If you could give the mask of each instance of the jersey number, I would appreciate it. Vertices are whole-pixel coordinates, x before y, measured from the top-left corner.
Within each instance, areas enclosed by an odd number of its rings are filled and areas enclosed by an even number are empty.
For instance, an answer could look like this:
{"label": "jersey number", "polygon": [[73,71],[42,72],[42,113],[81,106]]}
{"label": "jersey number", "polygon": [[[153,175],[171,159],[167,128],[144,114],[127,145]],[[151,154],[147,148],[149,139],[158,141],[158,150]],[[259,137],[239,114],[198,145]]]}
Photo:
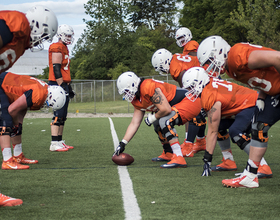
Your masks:
{"label": "jersey number", "polygon": [[9,49],[4,52],[5,53],[0,54],[0,61],[3,60],[4,64],[2,65],[0,65],[0,71],[1,71],[7,68],[8,66],[9,68],[10,63],[10,59],[9,61],[8,56],[11,56],[11,63],[14,63],[16,59],[16,54],[14,50],[10,49]]}
{"label": "jersey number", "polygon": [[212,84],[213,88],[218,88],[218,85],[222,86],[226,88],[227,88],[228,91],[232,91],[232,86],[229,81],[228,84],[224,83],[224,80],[221,80],[214,78]]}

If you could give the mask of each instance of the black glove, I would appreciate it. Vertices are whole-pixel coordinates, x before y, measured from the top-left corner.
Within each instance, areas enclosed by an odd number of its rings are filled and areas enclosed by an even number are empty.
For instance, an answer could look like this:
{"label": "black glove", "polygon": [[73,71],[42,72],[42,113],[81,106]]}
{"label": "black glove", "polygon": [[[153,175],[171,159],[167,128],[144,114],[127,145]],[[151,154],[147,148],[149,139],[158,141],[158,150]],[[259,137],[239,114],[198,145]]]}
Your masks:
{"label": "black glove", "polygon": [[203,172],[201,176],[211,176],[211,169],[212,155],[210,154],[209,153],[206,149],[205,152],[203,160],[204,161]]}
{"label": "black glove", "polygon": [[68,95],[68,93],[67,90],[68,92],[67,87],[68,85],[64,82],[60,85],[65,91],[66,95]]}
{"label": "black glove", "polygon": [[74,90],[72,88],[71,84],[68,85],[69,91],[69,97],[70,99],[74,98],[75,94]]}
{"label": "black glove", "polygon": [[119,156],[119,154],[123,152],[125,150],[125,146],[126,144],[121,141],[115,151],[112,156],[116,156],[115,155]]}

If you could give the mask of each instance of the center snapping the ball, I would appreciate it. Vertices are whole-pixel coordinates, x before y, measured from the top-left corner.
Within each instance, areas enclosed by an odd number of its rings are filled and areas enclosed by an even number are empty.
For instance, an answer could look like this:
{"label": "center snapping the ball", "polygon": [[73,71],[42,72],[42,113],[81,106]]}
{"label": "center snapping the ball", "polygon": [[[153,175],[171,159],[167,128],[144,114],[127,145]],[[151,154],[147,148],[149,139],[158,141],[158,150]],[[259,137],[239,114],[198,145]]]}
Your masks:
{"label": "center snapping the ball", "polygon": [[121,166],[125,166],[129,165],[134,162],[134,158],[130,155],[126,153],[120,153],[119,156],[115,155],[112,157],[112,161],[116,164]]}

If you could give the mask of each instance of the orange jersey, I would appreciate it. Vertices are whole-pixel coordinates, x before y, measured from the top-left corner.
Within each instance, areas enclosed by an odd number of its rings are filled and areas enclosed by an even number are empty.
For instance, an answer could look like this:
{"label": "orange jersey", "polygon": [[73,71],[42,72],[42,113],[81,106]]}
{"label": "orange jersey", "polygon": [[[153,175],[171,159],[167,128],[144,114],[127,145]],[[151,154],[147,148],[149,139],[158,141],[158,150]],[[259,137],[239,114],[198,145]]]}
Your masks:
{"label": "orange jersey", "polygon": [[184,55],[191,53],[189,52],[197,52],[197,50],[199,46],[198,42],[197,42],[193,40],[189,41],[184,47],[183,52]]}
{"label": "orange jersey", "polygon": [[244,109],[255,106],[258,95],[257,91],[248,88],[237,84],[222,80],[214,78],[210,78],[210,82],[205,86],[201,94],[201,105],[203,109],[207,112],[211,109],[216,102],[219,101],[222,103],[221,110],[221,116],[226,117],[234,116],[240,112]]}
{"label": "orange jersey", "polygon": [[179,76],[182,71],[190,69],[191,67],[200,66],[200,64],[196,56],[185,55],[177,53],[173,55],[170,63],[170,67],[169,71],[172,77],[176,82]]}
{"label": "orange jersey", "polygon": [[273,96],[280,93],[280,75],[274,67],[270,67],[258,69],[253,70],[248,68],[248,59],[251,52],[255,50],[266,50],[274,51],[273,49],[267,48],[260,46],[253,45],[246,43],[238,43],[233,46],[230,50],[228,54],[228,67],[227,74],[232,78],[236,80],[246,84],[253,88],[256,88],[261,90],[267,94]]}
{"label": "orange jersey", "polygon": [[62,44],[64,43],[57,42],[50,45],[49,50],[49,81],[56,81],[56,80],[53,69],[52,57],[52,53],[61,53],[62,55],[61,72],[63,80],[63,82],[68,83],[72,82],[71,81],[70,68],[70,62],[69,51],[66,45]]}
{"label": "orange jersey", "polygon": [[4,72],[14,65],[13,64],[17,61],[20,56],[22,56],[26,49],[28,49],[30,44],[30,34],[31,30],[29,24],[29,23],[24,13],[23,13],[16,11],[11,11],[5,10],[7,11],[0,11],[0,20],[5,20],[6,24],[10,30],[13,34],[13,38],[11,42],[10,42],[0,49],[0,73]]}
{"label": "orange jersey", "polygon": [[2,84],[2,88],[7,96],[9,100],[10,103],[12,103],[16,100],[27,91],[29,90],[33,90],[32,95],[32,101],[33,105],[30,108],[30,110],[39,110],[44,103],[45,103],[48,93],[48,85],[44,82],[36,78],[25,75],[19,75],[15,74],[8,72],[10,73],[7,73],[4,79]]}
{"label": "orange jersey", "polygon": [[[154,95],[155,91],[156,88],[160,88],[162,92],[165,96],[168,102],[172,101],[176,94],[176,92],[177,86],[167,83],[164,82],[151,79],[146,79],[141,83],[140,88],[140,99],[135,99],[132,101],[132,105],[137,109],[143,111],[149,111],[154,112],[158,111],[158,108],[154,105],[150,99]],[[198,102],[192,102],[187,98],[186,97],[178,103],[172,106],[174,107],[178,110],[183,122],[183,124],[188,121],[191,120],[198,115],[201,109],[200,100],[200,98]]]}

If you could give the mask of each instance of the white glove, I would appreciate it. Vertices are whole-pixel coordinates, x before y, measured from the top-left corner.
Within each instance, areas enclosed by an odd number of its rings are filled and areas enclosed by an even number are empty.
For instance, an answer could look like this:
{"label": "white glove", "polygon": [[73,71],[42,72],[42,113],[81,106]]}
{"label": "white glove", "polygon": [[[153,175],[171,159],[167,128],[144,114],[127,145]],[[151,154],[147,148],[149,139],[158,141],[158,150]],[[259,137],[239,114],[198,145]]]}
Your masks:
{"label": "white glove", "polygon": [[264,99],[258,98],[256,102],[256,105],[259,111],[263,111],[264,110],[265,102],[264,104]]}
{"label": "white glove", "polygon": [[151,113],[149,113],[147,117],[146,119],[145,117],[145,123],[149,126],[151,126],[153,123],[154,122],[157,120],[155,116],[155,114]]}

